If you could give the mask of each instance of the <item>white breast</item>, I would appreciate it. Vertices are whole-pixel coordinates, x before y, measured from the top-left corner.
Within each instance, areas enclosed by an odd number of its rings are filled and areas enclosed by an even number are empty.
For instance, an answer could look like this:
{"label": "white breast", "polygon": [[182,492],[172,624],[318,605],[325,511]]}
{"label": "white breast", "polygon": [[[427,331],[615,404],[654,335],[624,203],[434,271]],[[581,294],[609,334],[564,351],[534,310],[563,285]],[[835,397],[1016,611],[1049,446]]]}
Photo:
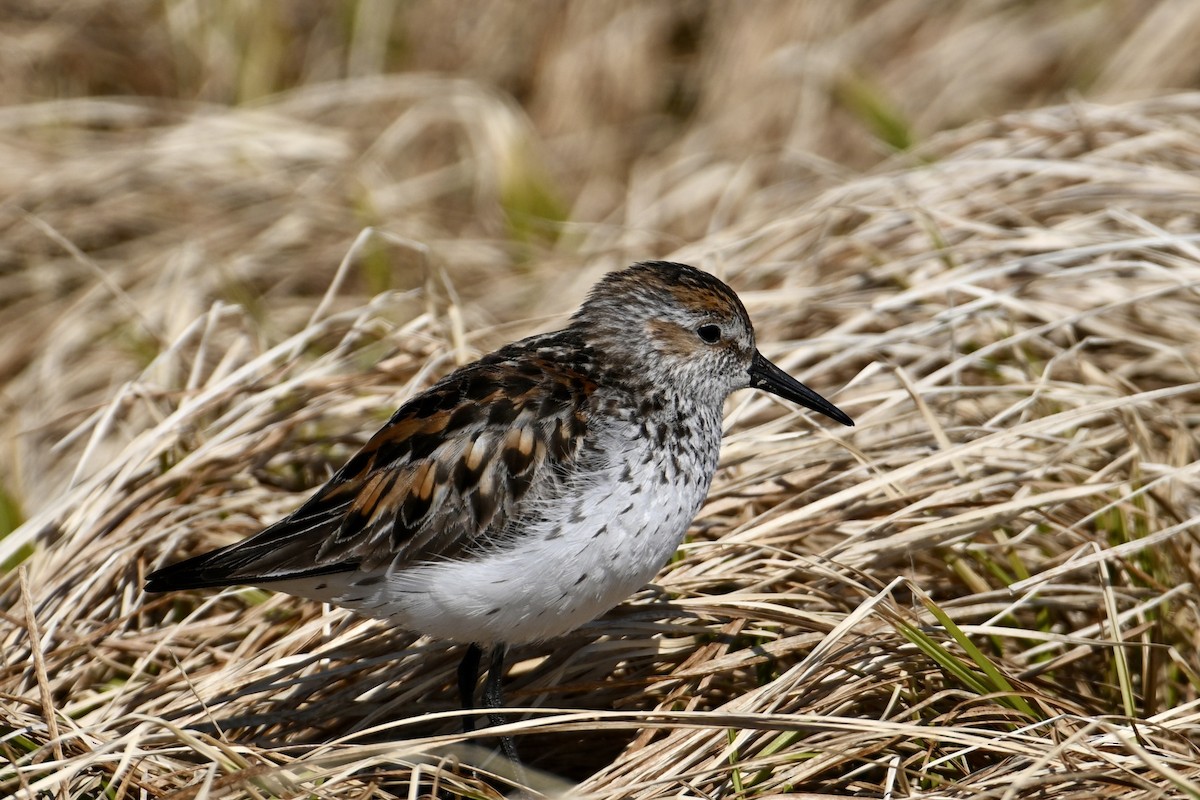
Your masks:
{"label": "white breast", "polygon": [[[392,619],[403,628],[463,642],[512,644],[544,640],[572,630],[602,614],[650,581],[676,550],[707,493],[719,443],[714,435],[712,443],[695,441],[687,459],[673,458],[646,438],[625,431],[621,441],[609,442],[610,463],[604,469],[567,481],[566,491],[540,501],[544,512],[537,524],[513,533],[511,539],[483,557],[413,566],[387,576],[354,606],[362,613]],[[350,606],[340,597],[335,602]]]}

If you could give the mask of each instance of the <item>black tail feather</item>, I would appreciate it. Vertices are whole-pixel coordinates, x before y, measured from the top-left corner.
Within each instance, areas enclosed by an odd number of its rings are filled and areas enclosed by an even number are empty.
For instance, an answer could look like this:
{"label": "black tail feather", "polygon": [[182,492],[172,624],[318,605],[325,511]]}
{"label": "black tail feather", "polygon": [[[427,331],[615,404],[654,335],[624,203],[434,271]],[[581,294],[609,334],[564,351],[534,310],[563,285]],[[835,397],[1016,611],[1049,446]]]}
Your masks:
{"label": "black tail feather", "polygon": [[292,520],[288,518],[248,539],[162,567],[146,576],[145,591],[178,591],[182,589],[213,589],[246,585],[253,587],[272,583],[354,570],[359,565],[351,561],[305,566],[305,560],[295,556],[311,548],[301,537],[289,536]]}
{"label": "black tail feather", "polygon": [[252,540],[237,543],[160,568],[147,576],[144,590],[149,593],[205,588],[217,588],[240,585],[265,585],[275,582],[292,580],[349,571],[357,568],[355,563],[334,563],[302,569],[288,570],[256,571],[253,567],[260,554],[255,547],[248,547]]}
{"label": "black tail feather", "polygon": [[325,540],[342,525],[342,518],[349,501],[323,502],[323,493],[318,493],[296,511],[246,539],[161,568],[149,574],[144,588],[147,593],[247,585],[257,586],[354,570],[359,565],[357,561],[317,563],[316,556]]}
{"label": "black tail feather", "polygon": [[187,589],[224,587],[232,584],[227,570],[214,569],[214,561],[231,548],[225,547],[160,568],[146,576],[145,592],[166,592]]}

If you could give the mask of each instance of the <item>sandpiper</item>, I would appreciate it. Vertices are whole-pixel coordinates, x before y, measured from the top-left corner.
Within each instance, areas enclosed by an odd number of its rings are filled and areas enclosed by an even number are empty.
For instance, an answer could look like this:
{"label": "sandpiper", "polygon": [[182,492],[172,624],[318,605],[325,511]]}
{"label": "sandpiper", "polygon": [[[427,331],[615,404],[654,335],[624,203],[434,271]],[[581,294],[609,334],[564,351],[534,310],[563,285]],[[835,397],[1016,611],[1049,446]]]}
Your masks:
{"label": "sandpiper", "polygon": [[[491,648],[484,698],[492,724],[497,724],[506,645],[548,640],[596,618],[651,580],[676,550],[706,496],[718,462],[723,403],[731,391],[761,388],[851,426],[845,413],[759,354],[750,318],[736,294],[721,280],[688,265],[647,261],[608,275],[597,284],[565,329],[519,340],[453,372],[400,407],[386,424],[299,509],[248,539],[157,570],[147,577],[147,592],[251,584],[341,606],[413,631],[468,645],[457,672],[463,708],[473,708],[483,647]],[[515,745],[508,736],[500,740],[505,754],[516,761]]]}

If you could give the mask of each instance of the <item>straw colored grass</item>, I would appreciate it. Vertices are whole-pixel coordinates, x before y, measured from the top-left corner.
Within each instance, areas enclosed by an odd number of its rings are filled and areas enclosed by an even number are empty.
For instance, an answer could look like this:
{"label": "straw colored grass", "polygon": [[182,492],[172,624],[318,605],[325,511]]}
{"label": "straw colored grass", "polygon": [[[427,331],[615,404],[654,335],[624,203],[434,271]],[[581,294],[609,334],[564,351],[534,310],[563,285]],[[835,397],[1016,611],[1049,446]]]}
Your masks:
{"label": "straw colored grass", "polygon": [[[296,14],[305,59],[271,48],[273,27],[241,28],[186,4],[79,4],[8,30],[24,47],[0,49],[0,89],[13,104],[0,109],[0,529],[0,658],[0,794],[24,798],[298,798],[497,797],[511,780],[553,797],[1200,798],[1200,212],[1200,95],[1048,106],[994,117],[980,111],[1055,99],[1084,76],[1091,96],[1191,81],[1184,41],[1200,17],[1190,5],[1164,2],[1126,19],[1117,5],[974,4],[932,15],[897,0],[857,7],[783,3],[757,15],[708,4],[551,4],[519,25],[517,3],[490,3],[477,20],[441,26],[431,4],[360,4],[349,30]],[[453,676],[461,648],[256,588],[147,597],[139,588],[153,567],[246,536],[295,508],[402,402],[456,365],[517,336],[559,325],[603,272],[651,256],[687,261],[725,277],[747,302],[764,353],[851,413],[858,426],[842,430],[760,393],[732,397],[720,471],[685,545],[652,585],[594,624],[546,646],[520,648],[506,682],[512,732],[532,768],[518,777],[490,752],[492,730],[462,735]],[[178,84],[137,91],[182,99],[33,99],[26,92],[58,41],[115,55],[59,77],[81,94],[121,85],[113,75]],[[397,26],[410,32],[409,65],[486,78],[509,94],[457,76],[380,75]],[[117,34],[167,12],[174,41]],[[228,47],[252,31],[263,48]],[[488,46],[526,36],[529,49]]]}
{"label": "straw colored grass", "polygon": [[[953,132],[922,149],[916,166],[900,164],[799,201],[791,184],[748,194],[735,221],[671,255],[716,270],[739,289],[758,325],[763,351],[850,411],[858,427],[836,431],[760,394],[734,397],[722,467],[688,542],[655,584],[600,621],[549,647],[523,648],[509,678],[514,732],[533,766],[533,787],[591,797],[766,796],[787,792],[933,797],[1187,797],[1197,791],[1197,525],[1199,521],[1200,243],[1194,210],[1200,197],[1200,96],[1127,105],[1055,107]],[[4,786],[27,796],[161,796],[407,796],[411,784],[488,796],[484,772],[504,769],[458,731],[452,677],[459,650],[305,602],[253,590],[147,598],[138,587],[150,567],[248,534],[297,505],[394,407],[463,357],[557,319],[494,327],[452,298],[438,258],[388,233],[366,234],[347,257],[347,271],[375,247],[404,254],[429,275],[420,286],[355,304],[331,294],[293,334],[276,336],[244,308],[219,303],[178,325],[152,362],[65,437],[78,462],[66,490],[0,544],[0,559],[25,558],[4,580]],[[543,283],[545,311],[566,312],[613,259],[595,258]],[[720,182],[700,168],[687,185],[717,190]]]}

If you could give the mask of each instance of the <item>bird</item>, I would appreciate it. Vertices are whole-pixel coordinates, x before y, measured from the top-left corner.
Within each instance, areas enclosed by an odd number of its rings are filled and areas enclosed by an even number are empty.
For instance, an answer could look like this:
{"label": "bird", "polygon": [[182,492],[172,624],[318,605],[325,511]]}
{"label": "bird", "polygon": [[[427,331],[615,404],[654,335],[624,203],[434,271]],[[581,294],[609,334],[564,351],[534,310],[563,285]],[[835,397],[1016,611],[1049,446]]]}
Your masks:
{"label": "bird", "polygon": [[[855,424],[846,413],[766,359],[758,350],[751,320],[737,293],[717,277],[689,265],[648,260],[602,277],[563,329],[522,338],[455,370],[401,405],[386,423],[298,509],[248,539],[157,569],[146,577],[147,593],[251,585],[323,602],[387,621],[399,628],[466,645],[456,674],[461,706],[473,711],[484,650],[490,657],[482,699],[490,725],[503,722],[502,676],[508,647],[552,640],[602,615],[650,581],[676,551],[707,495],[719,458],[724,400],[744,387],[765,390],[849,426]],[[512,737],[500,737],[502,753],[520,764]],[[462,721],[465,732],[474,730],[473,714]]]}

